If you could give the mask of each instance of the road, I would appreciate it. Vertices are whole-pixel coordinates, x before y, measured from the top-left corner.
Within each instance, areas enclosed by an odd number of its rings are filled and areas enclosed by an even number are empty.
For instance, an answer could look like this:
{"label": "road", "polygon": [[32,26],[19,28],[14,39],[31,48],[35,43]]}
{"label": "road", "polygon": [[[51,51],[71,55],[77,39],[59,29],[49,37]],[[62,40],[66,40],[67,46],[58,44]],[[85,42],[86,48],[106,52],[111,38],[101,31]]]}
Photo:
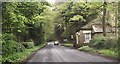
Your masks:
{"label": "road", "polygon": [[52,43],[49,44],[44,48],[38,51],[28,62],[116,62],[116,61],[109,59],[99,56],[87,53],[83,52],[73,49],[68,48],[63,46],[55,45]]}

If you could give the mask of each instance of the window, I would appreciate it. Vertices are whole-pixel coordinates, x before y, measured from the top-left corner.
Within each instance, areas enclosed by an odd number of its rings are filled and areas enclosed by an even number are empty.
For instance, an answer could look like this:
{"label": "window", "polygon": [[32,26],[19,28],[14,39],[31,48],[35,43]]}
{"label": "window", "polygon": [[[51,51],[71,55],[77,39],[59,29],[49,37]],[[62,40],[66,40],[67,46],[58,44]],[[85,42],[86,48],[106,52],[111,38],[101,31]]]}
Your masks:
{"label": "window", "polygon": [[91,39],[91,34],[89,33],[85,33],[85,43],[88,43]]}

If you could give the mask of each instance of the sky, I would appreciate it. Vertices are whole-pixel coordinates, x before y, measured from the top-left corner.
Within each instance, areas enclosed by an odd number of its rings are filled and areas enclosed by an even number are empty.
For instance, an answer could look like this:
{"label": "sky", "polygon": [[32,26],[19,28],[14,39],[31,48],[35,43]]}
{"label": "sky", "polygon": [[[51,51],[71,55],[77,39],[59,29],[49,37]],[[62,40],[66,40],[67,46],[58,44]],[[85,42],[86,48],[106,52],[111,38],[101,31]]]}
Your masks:
{"label": "sky", "polygon": [[46,0],[52,4],[56,3],[55,2],[55,0]]}

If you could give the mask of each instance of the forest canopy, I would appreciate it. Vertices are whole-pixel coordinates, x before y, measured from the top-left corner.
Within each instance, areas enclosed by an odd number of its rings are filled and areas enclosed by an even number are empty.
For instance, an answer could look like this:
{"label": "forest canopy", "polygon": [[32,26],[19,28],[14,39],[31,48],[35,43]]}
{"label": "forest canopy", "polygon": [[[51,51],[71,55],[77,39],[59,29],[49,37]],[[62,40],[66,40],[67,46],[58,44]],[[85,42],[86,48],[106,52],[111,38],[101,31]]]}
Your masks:
{"label": "forest canopy", "polygon": [[[36,2],[32,3],[28,2],[30,3],[26,2],[14,2],[16,3],[12,2],[10,3],[8,2],[4,3],[2,3],[3,7],[2,12],[3,13],[2,16],[3,17],[2,20],[3,20],[2,23],[3,29],[2,27],[3,34],[5,33],[9,33],[9,34],[13,33],[17,38],[18,41],[27,41],[31,39],[33,40],[35,45],[41,44],[40,43],[45,41],[45,38],[49,38],[50,34],[51,34],[55,31],[53,31],[54,26],[53,25],[53,21],[51,15],[52,17],[52,10],[50,9],[51,5],[49,3],[45,2]],[[50,28],[52,29],[47,29]]]}

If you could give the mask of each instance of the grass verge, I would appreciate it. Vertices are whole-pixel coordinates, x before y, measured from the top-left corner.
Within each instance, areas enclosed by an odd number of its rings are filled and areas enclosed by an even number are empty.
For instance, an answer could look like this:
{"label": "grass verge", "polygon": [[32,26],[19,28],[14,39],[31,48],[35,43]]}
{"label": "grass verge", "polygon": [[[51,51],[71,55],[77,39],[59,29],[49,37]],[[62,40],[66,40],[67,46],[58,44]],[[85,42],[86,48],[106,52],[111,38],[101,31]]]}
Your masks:
{"label": "grass verge", "polygon": [[84,46],[77,49],[80,51],[84,51],[88,52],[95,53],[105,56],[107,56],[113,58],[118,58],[118,52],[113,51],[115,50],[112,50],[108,49],[110,50],[106,49],[98,49],[92,48],[88,46]]}
{"label": "grass verge", "polygon": [[73,47],[73,43],[64,43],[63,45],[67,47]]}
{"label": "grass verge", "polygon": [[0,55],[0,64],[1,64],[2,60],[2,55]]}
{"label": "grass verge", "polygon": [[106,56],[111,56],[109,57],[117,58],[118,56],[118,52],[116,52],[112,50],[108,50],[104,49],[105,50],[99,50],[98,53],[100,53]]}
{"label": "grass verge", "polygon": [[9,60],[8,62],[22,62],[23,61],[27,58],[34,52],[39,49],[44,47],[46,44],[42,44],[38,46],[34,46],[33,48],[29,49],[25,49],[25,51],[23,52],[18,52],[8,56],[9,57],[2,58],[3,63],[4,61]]}

